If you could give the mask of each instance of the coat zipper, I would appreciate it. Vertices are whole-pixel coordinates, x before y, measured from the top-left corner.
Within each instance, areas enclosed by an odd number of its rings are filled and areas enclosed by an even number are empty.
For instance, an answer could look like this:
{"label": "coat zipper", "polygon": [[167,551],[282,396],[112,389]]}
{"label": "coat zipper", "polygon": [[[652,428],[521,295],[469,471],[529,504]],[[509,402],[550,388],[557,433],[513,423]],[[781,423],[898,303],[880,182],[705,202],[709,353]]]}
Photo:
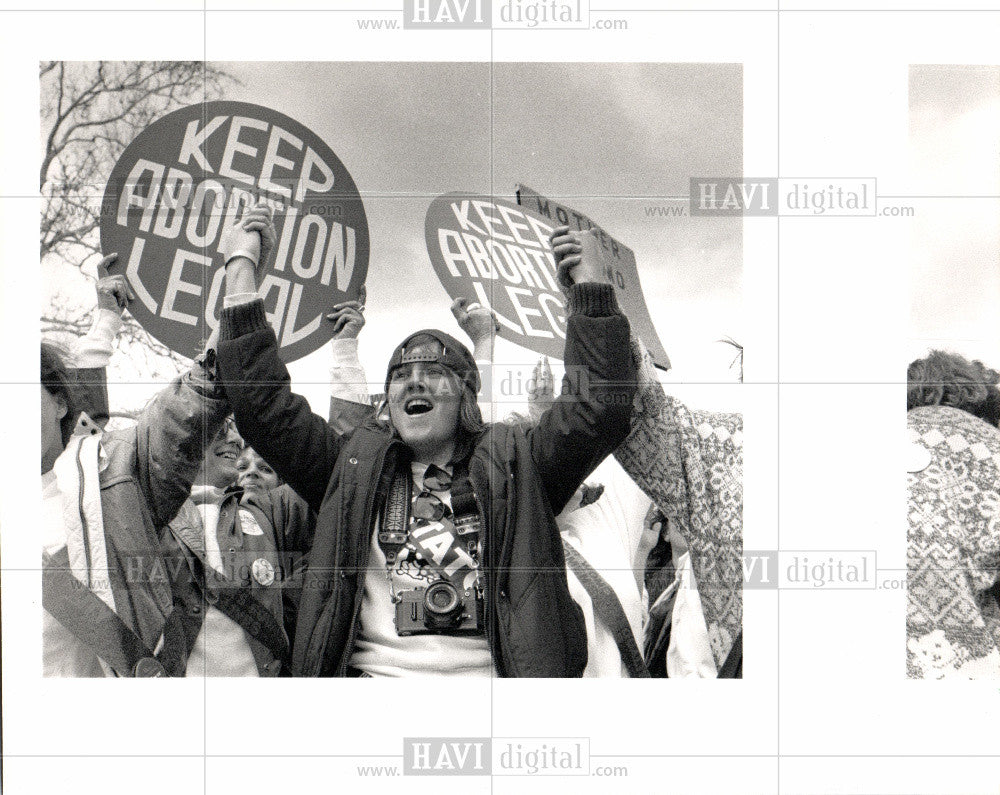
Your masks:
{"label": "coat zipper", "polygon": [[[504,677],[508,674],[502,651],[499,647],[499,611],[498,606],[500,595],[496,557],[498,552],[495,532],[491,532],[488,547],[489,572],[491,580],[486,608],[488,638],[495,668],[500,677]],[[508,486],[507,499],[506,524],[503,530],[504,540],[509,540],[509,530],[512,518],[514,487],[514,474],[508,461],[506,465],[506,477]]]}
{"label": "coat zipper", "polygon": [[[338,674],[342,676],[346,673],[356,633],[360,611],[363,599],[364,579],[367,573],[367,566],[369,561],[372,527],[374,516],[375,503],[379,490],[378,485],[381,481],[384,462],[393,443],[389,444],[380,456],[377,466],[378,478],[366,511],[365,522],[370,531],[363,537],[367,540],[364,545],[358,569],[358,584],[355,590],[353,612],[348,636],[344,648]],[[373,532],[378,532],[376,527]]]}
{"label": "coat zipper", "polygon": [[85,475],[82,460],[82,443],[77,447],[75,459],[80,487],[78,494],[78,503],[77,507],[82,528],[82,540],[85,557],[88,590],[93,589],[92,578],[92,557],[89,534],[89,525],[84,506]]}

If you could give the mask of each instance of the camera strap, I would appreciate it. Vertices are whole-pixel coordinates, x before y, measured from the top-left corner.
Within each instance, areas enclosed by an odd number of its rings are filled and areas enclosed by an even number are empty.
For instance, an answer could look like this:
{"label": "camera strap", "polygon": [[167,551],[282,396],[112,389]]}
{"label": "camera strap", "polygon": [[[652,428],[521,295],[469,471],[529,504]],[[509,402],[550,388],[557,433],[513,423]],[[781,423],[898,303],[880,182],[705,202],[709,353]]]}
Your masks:
{"label": "camera strap", "polygon": [[[378,533],[378,542],[386,560],[387,574],[395,566],[404,547],[409,543],[420,553],[423,560],[442,578],[454,580],[456,571],[463,567],[455,561],[447,564],[437,560],[434,550],[424,545],[419,528],[413,528],[412,507],[412,477],[408,469],[401,467],[395,473],[390,486]],[[459,541],[458,549],[471,560],[471,567],[478,572],[482,526],[478,504],[468,473],[467,463],[454,464],[450,493],[452,517],[441,517],[439,524],[451,532]],[[437,523],[427,523],[429,529]]]}

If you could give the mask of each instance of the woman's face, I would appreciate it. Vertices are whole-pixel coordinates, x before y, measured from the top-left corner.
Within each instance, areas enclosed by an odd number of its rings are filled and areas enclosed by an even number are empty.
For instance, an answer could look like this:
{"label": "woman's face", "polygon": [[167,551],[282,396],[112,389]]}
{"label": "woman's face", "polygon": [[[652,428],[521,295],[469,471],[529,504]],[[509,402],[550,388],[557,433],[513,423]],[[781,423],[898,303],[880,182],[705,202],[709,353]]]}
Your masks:
{"label": "woman's face", "polygon": [[446,366],[433,362],[417,362],[398,366],[390,377],[387,396],[391,421],[404,443],[409,446],[418,461],[426,463],[448,459],[452,454],[458,430],[462,387],[461,382]]}
{"label": "woman's face", "polygon": [[271,467],[252,448],[246,447],[237,461],[237,485],[248,492],[264,492],[275,488],[280,485],[280,479]]}

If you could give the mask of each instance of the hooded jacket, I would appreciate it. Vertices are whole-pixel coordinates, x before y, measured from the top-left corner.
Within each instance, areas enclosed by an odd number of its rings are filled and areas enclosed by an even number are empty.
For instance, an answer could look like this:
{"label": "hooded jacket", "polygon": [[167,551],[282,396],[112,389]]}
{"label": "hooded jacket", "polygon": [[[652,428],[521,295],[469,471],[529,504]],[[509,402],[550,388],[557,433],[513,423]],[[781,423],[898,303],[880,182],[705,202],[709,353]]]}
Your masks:
{"label": "hooded jacket", "polygon": [[[168,562],[160,546],[160,535],[181,509],[202,462],[206,440],[213,438],[229,409],[205,368],[197,365],[160,392],[142,411],[134,427],[105,434],[101,441],[103,463],[99,475],[100,501],[103,525],[100,529],[106,554],[106,578],[113,595],[114,611],[125,625],[151,651],[166,642],[171,650],[176,647],[166,636],[168,619],[175,607]],[[84,599],[75,604],[81,621],[99,629],[107,623],[104,615]],[[158,666],[116,672],[122,675],[162,675],[162,668]],[[104,660],[122,656],[121,652],[102,647],[93,649]],[[120,642],[113,632],[92,633],[94,637],[103,634],[103,645]],[[170,670],[169,651],[164,664]]]}

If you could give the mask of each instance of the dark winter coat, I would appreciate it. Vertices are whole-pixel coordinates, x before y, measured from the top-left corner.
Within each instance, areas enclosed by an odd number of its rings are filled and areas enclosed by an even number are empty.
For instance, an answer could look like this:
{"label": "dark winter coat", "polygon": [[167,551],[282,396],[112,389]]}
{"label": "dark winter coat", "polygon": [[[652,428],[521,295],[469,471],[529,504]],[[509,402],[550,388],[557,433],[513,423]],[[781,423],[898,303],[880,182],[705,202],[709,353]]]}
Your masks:
{"label": "dark winter coat", "polygon": [[[552,677],[581,675],[587,662],[585,620],[568,591],[562,545],[555,519],[585,477],[627,436],[635,389],[635,367],[629,351],[629,324],[618,308],[611,285],[581,284],[571,287],[564,361],[570,378],[561,395],[536,426],[527,429],[499,424],[489,426],[476,440],[467,468],[483,517],[487,636],[497,672],[502,676]],[[259,300],[223,310],[217,368],[242,436],[319,515],[304,586],[293,654],[293,675],[334,676],[345,674],[356,638],[374,519],[396,470],[410,467],[409,451],[392,431],[372,420],[350,435],[339,435],[298,396],[291,393],[289,376],[278,354],[277,342]]]}

